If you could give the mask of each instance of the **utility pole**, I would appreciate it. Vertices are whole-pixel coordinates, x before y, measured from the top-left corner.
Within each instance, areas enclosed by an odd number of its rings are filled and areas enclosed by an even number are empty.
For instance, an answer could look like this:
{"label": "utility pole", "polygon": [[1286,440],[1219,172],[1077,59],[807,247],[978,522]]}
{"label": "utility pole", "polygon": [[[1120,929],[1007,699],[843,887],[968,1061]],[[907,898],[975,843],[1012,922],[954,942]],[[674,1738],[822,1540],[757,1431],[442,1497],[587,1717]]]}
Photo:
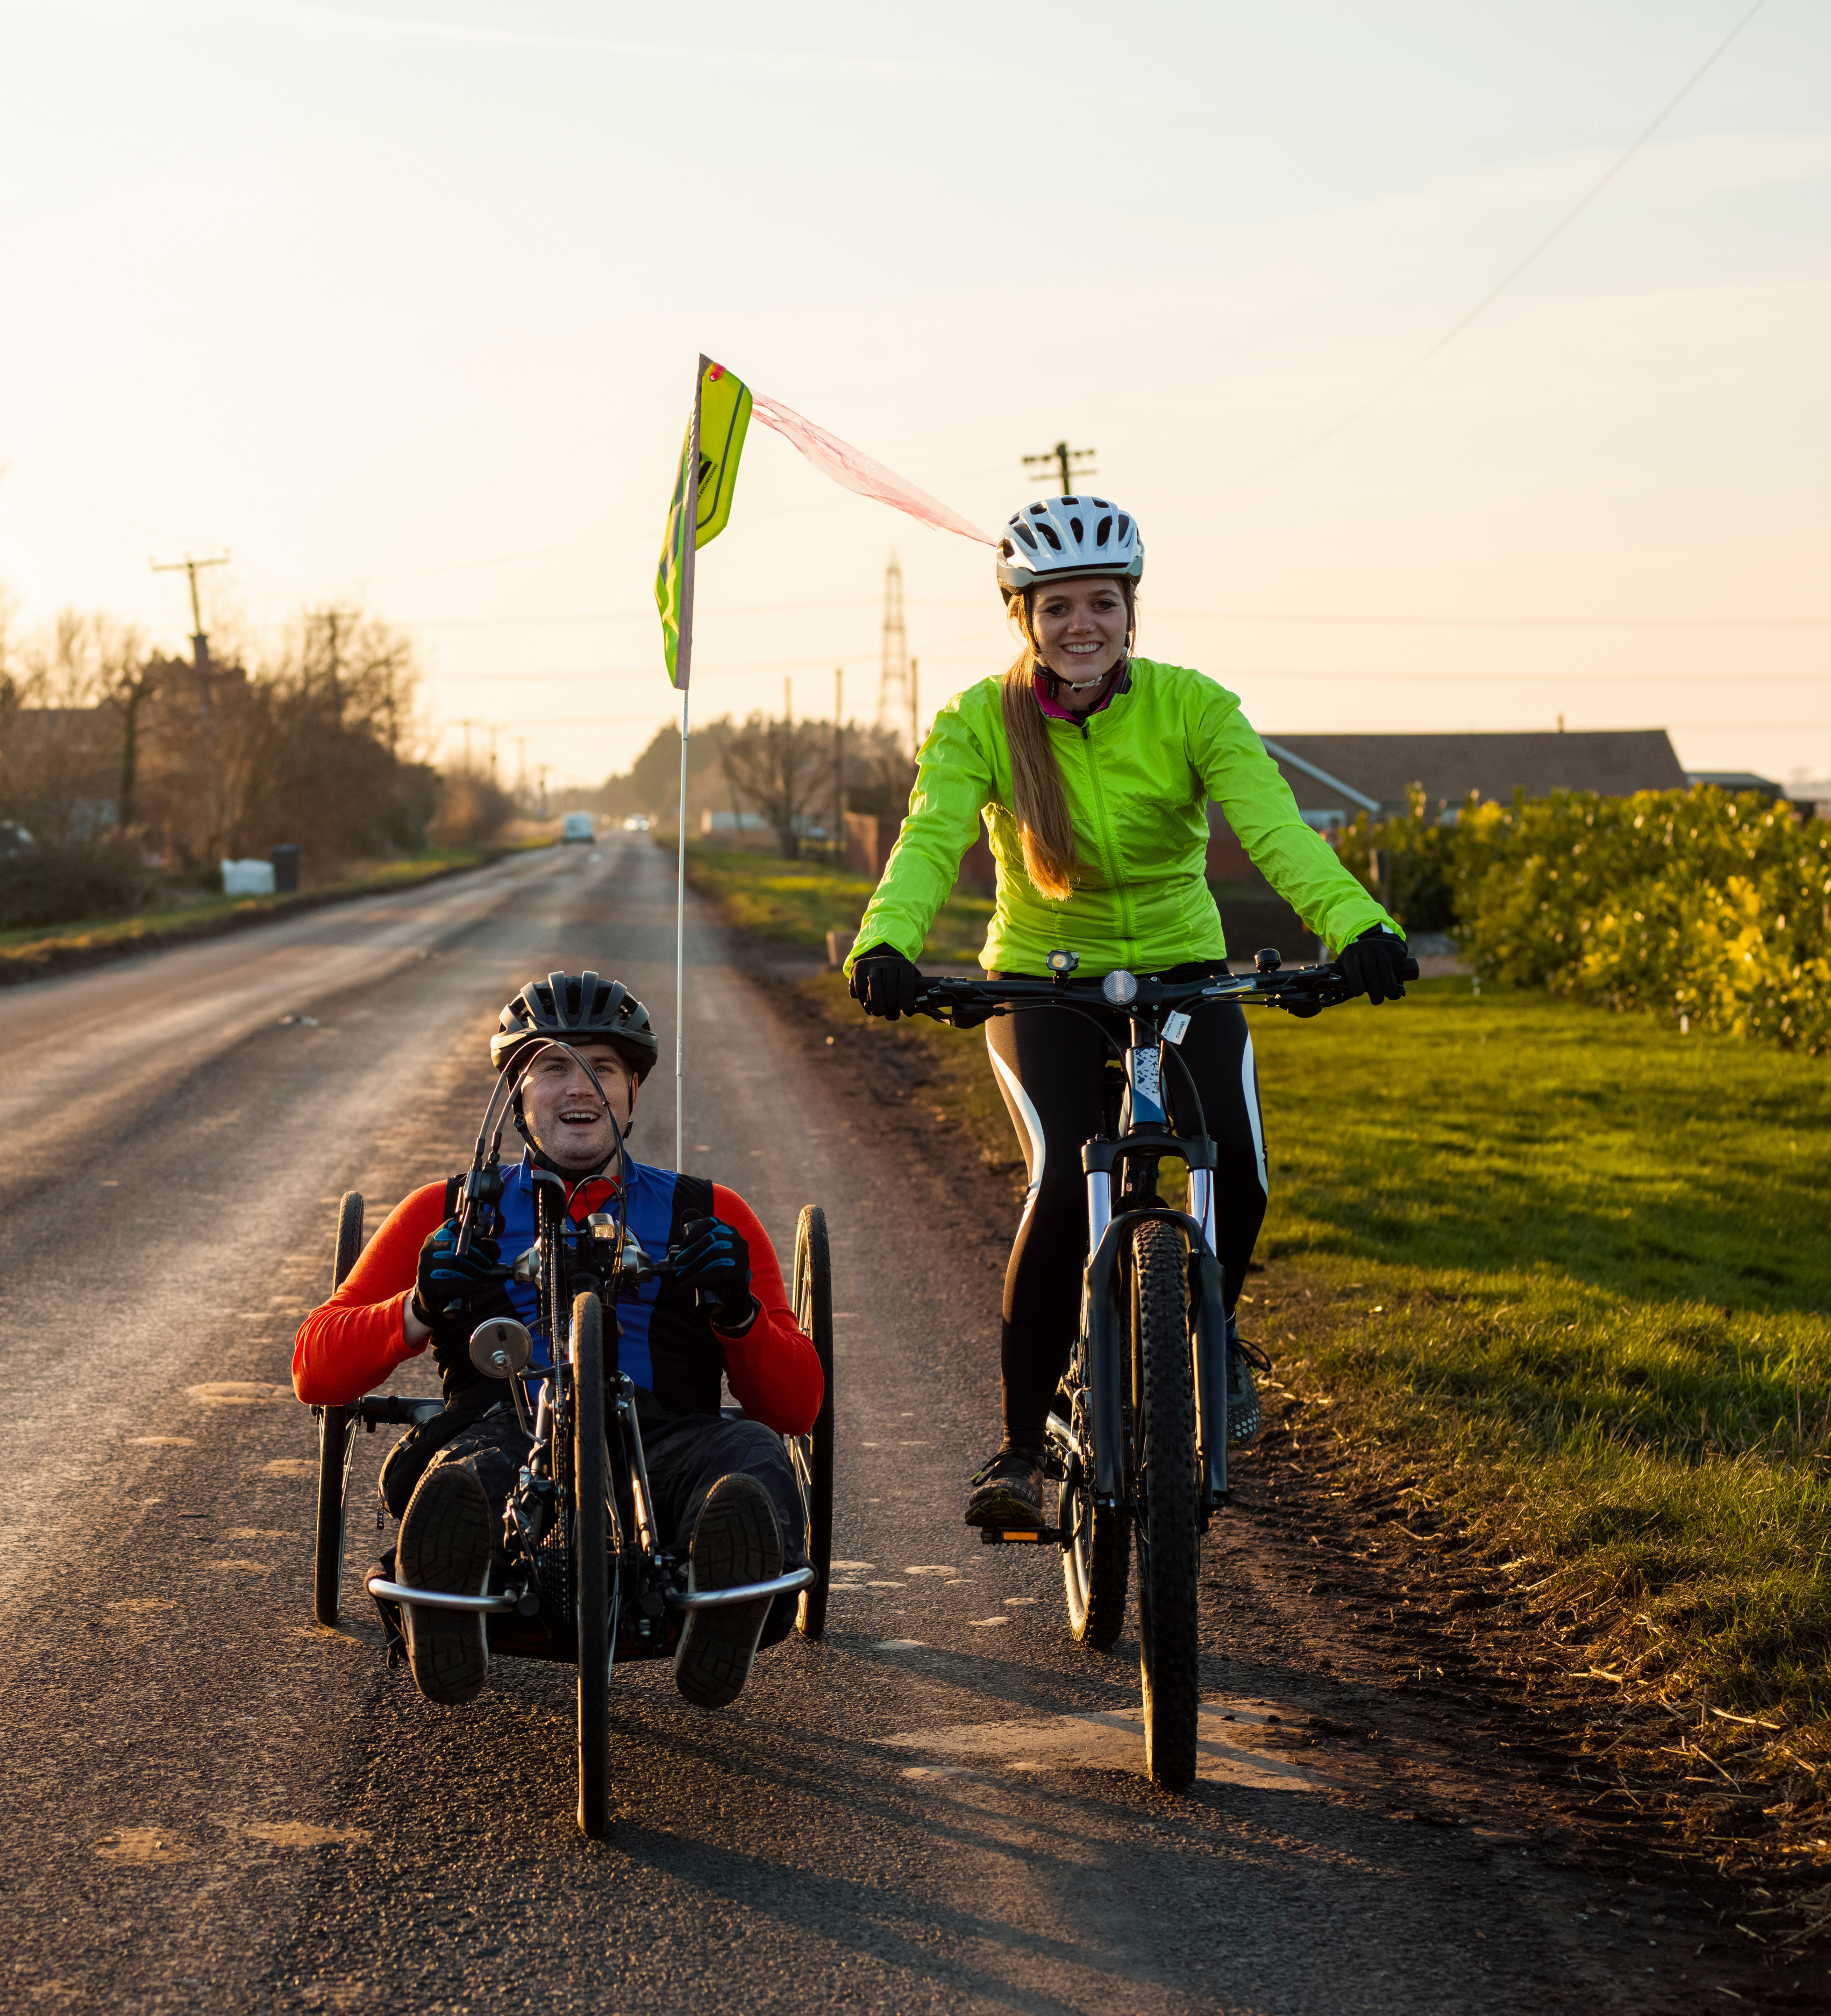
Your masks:
{"label": "utility pole", "polygon": [[490,737],[489,777],[492,787],[498,787],[498,738],[501,732],[498,726],[491,724],[487,729]]}
{"label": "utility pole", "polygon": [[843,869],[846,855],[843,766],[843,668],[835,668],[835,703],[833,722],[834,814],[833,827],[835,866]]}
{"label": "utility pole", "polygon": [[[1075,495],[1077,487],[1071,464],[1091,463],[1098,452],[1092,448],[1072,450],[1064,439],[1042,454],[1023,455],[1022,460],[1026,469],[1045,468],[1054,463],[1059,477],[1061,495]],[[1077,472],[1082,478],[1096,476],[1098,471],[1085,466]]]}
{"label": "utility pole", "polygon": [[538,766],[538,772],[540,801],[539,817],[543,819],[548,818],[547,779],[550,766],[544,764]]}
{"label": "utility pole", "polygon": [[918,690],[918,663],[912,657],[909,662],[909,697],[912,758],[918,754],[921,745]]}
{"label": "utility pole", "polygon": [[526,751],[528,737],[516,735],[514,738],[518,751],[518,763],[516,793],[518,800],[525,802],[527,779]]}
{"label": "utility pole", "polygon": [[182,561],[166,563],[149,561],[152,571],[184,571],[188,574],[193,622],[192,642],[195,667],[199,678],[201,712],[207,715],[210,711],[210,665],[207,635],[202,624],[196,577],[198,568],[227,563],[230,556],[226,550],[222,555],[196,559],[188,554]]}
{"label": "utility pole", "polygon": [[473,727],[483,725],[470,718],[465,718],[455,724],[462,729],[464,740],[463,761],[462,767],[465,773],[469,774],[472,769],[471,732]]}
{"label": "utility pole", "polygon": [[903,610],[902,579],[898,556],[893,549],[887,563],[884,611],[880,657],[880,678],[877,725],[881,727],[899,720],[908,698],[907,642]]}

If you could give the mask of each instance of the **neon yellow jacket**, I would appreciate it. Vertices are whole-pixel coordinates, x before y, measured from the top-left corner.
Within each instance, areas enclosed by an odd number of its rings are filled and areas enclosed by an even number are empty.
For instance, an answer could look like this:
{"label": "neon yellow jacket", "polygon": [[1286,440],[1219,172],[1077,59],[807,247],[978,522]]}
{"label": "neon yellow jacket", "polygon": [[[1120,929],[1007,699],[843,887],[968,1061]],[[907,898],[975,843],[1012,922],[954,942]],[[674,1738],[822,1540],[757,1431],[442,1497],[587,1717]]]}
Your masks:
{"label": "neon yellow jacket", "polygon": [[1223,958],[1227,950],[1218,912],[1204,878],[1209,798],[1218,801],[1249,855],[1311,930],[1336,947],[1391,919],[1300,816],[1291,791],[1230,693],[1196,671],[1135,657],[1128,679],[1105,708],[1078,723],[1044,717],[1067,791],[1079,859],[1092,875],[1063,901],[1046,898],[1024,872],[998,678],[987,679],[960,693],[939,714],[918,756],[918,776],[898,839],[862,920],[854,953],[884,942],[918,961],[934,916],[955,885],[960,862],[984,815],[996,866],[996,907],[980,961],[987,970],[1042,976],[1051,949],[1076,951],[1084,972],[1160,971],[1184,962]]}

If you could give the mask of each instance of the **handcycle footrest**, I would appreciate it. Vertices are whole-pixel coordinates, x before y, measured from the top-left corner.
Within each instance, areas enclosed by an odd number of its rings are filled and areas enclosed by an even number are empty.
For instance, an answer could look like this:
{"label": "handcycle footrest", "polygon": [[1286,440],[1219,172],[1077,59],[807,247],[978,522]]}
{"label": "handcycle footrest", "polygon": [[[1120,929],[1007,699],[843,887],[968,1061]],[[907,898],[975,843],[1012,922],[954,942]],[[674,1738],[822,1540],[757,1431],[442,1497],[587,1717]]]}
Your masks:
{"label": "handcycle footrest", "polygon": [[365,1586],[369,1595],[391,1603],[411,1604],[423,1609],[438,1609],[490,1614],[505,1614],[516,1611],[520,1607],[520,1593],[472,1596],[453,1593],[417,1589],[386,1579],[373,1571],[365,1580]]}
{"label": "handcycle footrest", "polygon": [[810,1565],[763,1582],[703,1592],[668,1592],[665,1600],[674,1607],[689,1610],[721,1607],[798,1591],[813,1586],[820,1580],[818,1571]]}
{"label": "handcycle footrest", "polygon": [[1066,1545],[1069,1536],[1063,1528],[1049,1527],[1002,1528],[982,1525],[979,1529],[982,1545],[992,1546],[1010,1544],[1043,1544]]}

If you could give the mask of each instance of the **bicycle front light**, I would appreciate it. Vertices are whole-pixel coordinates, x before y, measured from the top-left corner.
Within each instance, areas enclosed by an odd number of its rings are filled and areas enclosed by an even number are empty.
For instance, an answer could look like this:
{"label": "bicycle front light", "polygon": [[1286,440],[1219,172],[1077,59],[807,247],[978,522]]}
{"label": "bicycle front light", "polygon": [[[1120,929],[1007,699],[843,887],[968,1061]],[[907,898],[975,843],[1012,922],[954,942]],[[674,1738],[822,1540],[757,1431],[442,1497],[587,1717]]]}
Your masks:
{"label": "bicycle front light", "polygon": [[1117,1006],[1125,1006],[1135,999],[1139,992],[1139,984],[1135,977],[1128,970],[1121,969],[1109,973],[1102,981],[1102,994],[1107,1002]]}

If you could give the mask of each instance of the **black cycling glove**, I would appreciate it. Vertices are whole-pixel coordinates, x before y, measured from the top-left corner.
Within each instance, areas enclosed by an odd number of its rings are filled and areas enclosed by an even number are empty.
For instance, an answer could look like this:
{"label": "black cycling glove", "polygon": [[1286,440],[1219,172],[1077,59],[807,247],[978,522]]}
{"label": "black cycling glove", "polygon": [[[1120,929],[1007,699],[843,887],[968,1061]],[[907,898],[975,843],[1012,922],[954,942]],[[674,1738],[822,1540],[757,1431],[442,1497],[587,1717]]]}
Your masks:
{"label": "black cycling glove", "polygon": [[747,1243],[735,1228],[715,1218],[694,1217],[682,1224],[682,1243],[670,1256],[674,1281],[697,1291],[700,1306],[710,1311],[716,1327],[727,1334],[737,1334],[748,1329],[759,1306],[750,1291],[751,1269]]}
{"label": "black cycling glove", "polygon": [[881,942],[856,956],[849,983],[850,995],[861,1004],[867,1015],[895,1021],[900,1015],[913,1013],[916,997],[924,982],[919,969],[892,946]]}
{"label": "black cycling glove", "polygon": [[1405,939],[1378,925],[1363,933],[1340,952],[1340,963],[1357,994],[1364,992],[1371,1003],[1403,998],[1408,950]]}
{"label": "black cycling glove", "polygon": [[473,1327],[484,1301],[500,1302],[502,1285],[509,1279],[510,1269],[501,1264],[499,1244],[494,1240],[473,1236],[462,1257],[455,1251],[459,1228],[457,1219],[444,1222],[424,1241],[419,1254],[415,1286],[410,1306],[415,1319],[435,1330],[469,1319]]}

